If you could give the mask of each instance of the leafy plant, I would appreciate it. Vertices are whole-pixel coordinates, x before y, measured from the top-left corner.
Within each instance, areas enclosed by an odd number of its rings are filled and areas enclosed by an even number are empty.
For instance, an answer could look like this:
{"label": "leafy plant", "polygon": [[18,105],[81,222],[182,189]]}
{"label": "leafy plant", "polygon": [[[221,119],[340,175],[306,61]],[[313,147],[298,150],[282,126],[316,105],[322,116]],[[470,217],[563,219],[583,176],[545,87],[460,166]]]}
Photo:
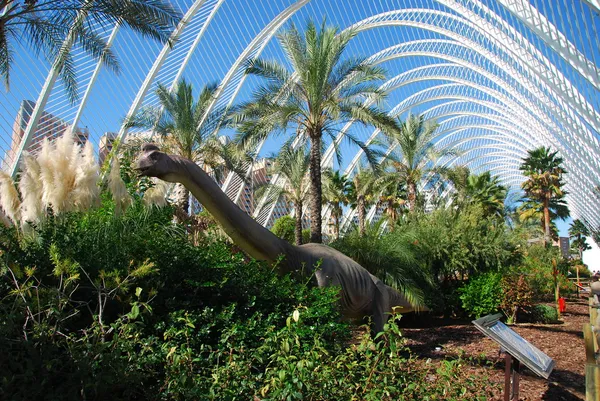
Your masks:
{"label": "leafy plant", "polygon": [[501,304],[503,295],[501,284],[502,276],[498,273],[484,273],[470,280],[466,285],[459,289],[460,297],[463,309],[471,316],[478,318],[491,313],[497,312]]}
{"label": "leafy plant", "polygon": [[535,305],[531,311],[532,318],[534,322],[537,322],[547,324],[554,323],[558,321],[558,314],[556,308],[543,304]]}
{"label": "leafy plant", "polygon": [[532,291],[526,279],[523,275],[508,275],[502,278],[501,283],[502,294],[500,307],[506,316],[508,323],[516,323],[519,311],[527,307],[531,304],[532,296]]}

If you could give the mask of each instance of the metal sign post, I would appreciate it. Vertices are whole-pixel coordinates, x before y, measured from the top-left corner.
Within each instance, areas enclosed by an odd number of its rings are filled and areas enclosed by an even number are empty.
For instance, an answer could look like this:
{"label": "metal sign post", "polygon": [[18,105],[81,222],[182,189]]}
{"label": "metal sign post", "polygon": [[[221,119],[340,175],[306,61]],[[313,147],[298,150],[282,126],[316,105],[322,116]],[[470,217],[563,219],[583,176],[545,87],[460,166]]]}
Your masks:
{"label": "metal sign post", "polygon": [[515,358],[510,354],[505,352],[505,368],[504,397],[504,401],[519,401],[519,392],[520,372],[521,368],[519,360]]}

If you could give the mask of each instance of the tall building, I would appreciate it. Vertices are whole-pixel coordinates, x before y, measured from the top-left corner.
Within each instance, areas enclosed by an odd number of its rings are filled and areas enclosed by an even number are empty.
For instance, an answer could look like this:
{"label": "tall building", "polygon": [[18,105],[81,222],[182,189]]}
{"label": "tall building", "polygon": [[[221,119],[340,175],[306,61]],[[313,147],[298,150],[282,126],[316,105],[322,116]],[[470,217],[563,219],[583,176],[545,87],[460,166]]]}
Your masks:
{"label": "tall building", "polygon": [[[33,152],[38,150],[44,138],[51,140],[56,139],[73,126],[58,117],[46,112],[43,112],[38,123],[38,127],[30,143],[24,151]],[[28,100],[23,100],[21,104],[14,122],[12,129],[11,147],[5,155],[4,164],[8,165],[12,165],[16,157],[26,129],[35,107],[35,102]],[[74,131],[74,136],[76,140],[80,145],[84,145],[87,141],[89,137],[89,132],[87,128],[81,129],[77,127]]]}
{"label": "tall building", "polygon": [[[245,185],[239,203],[240,208],[252,216],[261,199],[256,195],[256,189],[260,186],[271,182],[272,176],[270,171],[273,163],[272,159],[264,158],[255,162],[253,166],[252,173],[250,177],[250,183]],[[277,219],[290,213],[290,209],[286,201],[280,198],[275,205],[272,215],[266,225],[269,229]]]}
{"label": "tall building", "polygon": [[112,151],[114,142],[116,138],[117,134],[113,132],[105,132],[101,137],[99,141],[98,147],[99,157],[99,163],[102,167],[106,158],[110,153]]}

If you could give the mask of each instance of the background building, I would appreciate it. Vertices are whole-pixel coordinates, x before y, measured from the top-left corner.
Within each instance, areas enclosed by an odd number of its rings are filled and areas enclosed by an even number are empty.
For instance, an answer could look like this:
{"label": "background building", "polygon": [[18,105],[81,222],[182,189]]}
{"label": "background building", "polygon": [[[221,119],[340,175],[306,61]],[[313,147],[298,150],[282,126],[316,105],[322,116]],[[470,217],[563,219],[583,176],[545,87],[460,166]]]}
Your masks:
{"label": "background building", "polygon": [[[60,136],[68,130],[72,128],[71,124],[47,112],[43,112],[32,140],[25,150],[30,153],[35,153],[41,146],[42,141],[46,138],[52,140]],[[28,100],[23,100],[19,108],[15,119],[12,128],[11,146],[7,152],[3,161],[3,166],[11,166],[14,161],[19,149],[24,134],[35,106],[35,102]],[[78,128],[74,129],[74,135],[77,142],[83,146],[87,141],[89,137],[89,131],[87,127],[82,129]]]}

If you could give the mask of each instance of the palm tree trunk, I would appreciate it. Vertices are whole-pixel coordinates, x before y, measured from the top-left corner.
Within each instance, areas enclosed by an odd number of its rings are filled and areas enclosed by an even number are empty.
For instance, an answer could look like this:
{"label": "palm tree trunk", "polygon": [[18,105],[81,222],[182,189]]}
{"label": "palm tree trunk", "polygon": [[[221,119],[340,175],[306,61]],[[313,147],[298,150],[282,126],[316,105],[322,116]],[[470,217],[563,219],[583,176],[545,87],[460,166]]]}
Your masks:
{"label": "palm tree trunk", "polygon": [[310,138],[311,145],[309,170],[310,176],[310,190],[309,208],[311,225],[311,231],[310,242],[315,243],[322,243],[322,221],[321,217],[322,197],[321,174],[321,137],[313,134]]}
{"label": "palm tree trunk", "polygon": [[581,239],[582,235],[580,234],[578,234],[578,240],[579,248],[578,246],[579,254],[579,260],[583,261],[582,260],[582,257],[583,249],[581,245]]}
{"label": "palm tree trunk", "polygon": [[339,239],[340,218],[341,212],[339,205],[334,209],[334,236],[335,240]]}
{"label": "palm tree trunk", "polygon": [[190,192],[183,185],[178,183],[175,188],[176,194],[176,203],[180,214],[185,217],[189,216],[189,206]]}
{"label": "palm tree trunk", "polygon": [[359,228],[359,232],[360,236],[364,236],[366,231],[365,228],[365,220],[366,210],[365,201],[363,196],[359,196],[357,202],[358,200],[358,212]]}
{"label": "palm tree trunk", "polygon": [[389,221],[390,230],[392,233],[395,229],[396,216],[395,215],[395,209],[393,204],[394,200],[388,200],[387,212]]}
{"label": "palm tree trunk", "polygon": [[544,197],[543,205],[544,221],[545,236],[544,240],[546,246],[547,245],[551,242],[550,235],[550,221],[549,204],[549,200],[547,196]]}
{"label": "palm tree trunk", "polygon": [[298,202],[295,206],[296,211],[295,214],[295,245],[299,246],[302,245],[302,214],[303,206],[302,202]]}
{"label": "palm tree trunk", "polygon": [[411,180],[410,180],[408,181],[407,182],[408,195],[409,211],[412,213],[414,211],[416,204],[416,183]]}

